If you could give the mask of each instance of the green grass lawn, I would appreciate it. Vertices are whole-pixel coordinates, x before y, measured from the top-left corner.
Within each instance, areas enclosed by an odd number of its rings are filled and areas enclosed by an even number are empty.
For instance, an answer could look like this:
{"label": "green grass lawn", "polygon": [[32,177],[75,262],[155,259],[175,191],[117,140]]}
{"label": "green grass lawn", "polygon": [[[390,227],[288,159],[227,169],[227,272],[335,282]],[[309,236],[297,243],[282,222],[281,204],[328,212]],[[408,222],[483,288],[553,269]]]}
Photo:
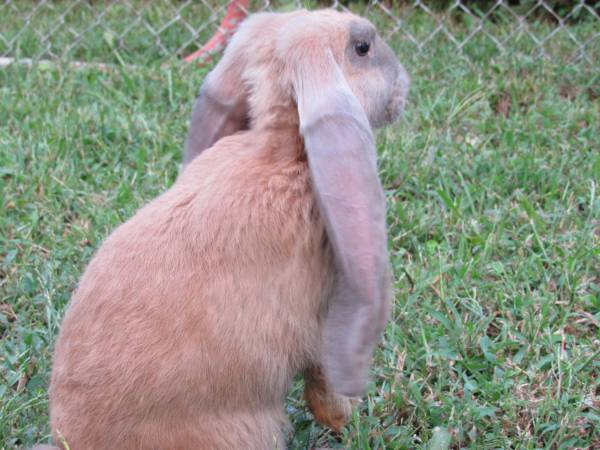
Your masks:
{"label": "green grass lawn", "polygon": [[[484,34],[473,37],[462,59],[449,39],[435,37],[420,53],[405,35],[396,32],[390,39],[414,79],[404,120],[378,134],[381,176],[387,193],[391,253],[396,279],[395,310],[375,357],[372,385],[343,436],[336,436],[314,424],[301,399],[301,383],[292,388],[287,407],[296,430],[289,447],[301,449],[342,446],[351,449],[432,449],[455,448],[600,448],[600,103],[599,38],[587,48],[594,62],[568,59],[572,48],[566,33],[547,49],[552,58],[538,58],[528,37],[508,39],[503,53]],[[13,449],[47,439],[47,386],[53,343],[69,298],[86,264],[106,236],[140,207],[172,184],[176,176],[192,102],[206,71],[169,61],[165,68],[153,63],[102,72],[94,69],[74,70],[65,65],[27,67],[15,65],[0,70],[0,448]],[[106,39],[89,59],[143,63],[125,49],[118,57]],[[421,14],[413,14],[404,25],[418,36],[431,32],[436,23]],[[584,22],[570,29],[576,37],[599,31],[599,22]],[[487,31],[507,37],[510,23],[500,20]],[[466,36],[475,24],[458,20],[453,31]],[[388,31],[393,24],[371,12],[371,18]],[[543,23],[529,25],[542,36],[553,28]],[[11,25],[0,18],[3,31]]]}

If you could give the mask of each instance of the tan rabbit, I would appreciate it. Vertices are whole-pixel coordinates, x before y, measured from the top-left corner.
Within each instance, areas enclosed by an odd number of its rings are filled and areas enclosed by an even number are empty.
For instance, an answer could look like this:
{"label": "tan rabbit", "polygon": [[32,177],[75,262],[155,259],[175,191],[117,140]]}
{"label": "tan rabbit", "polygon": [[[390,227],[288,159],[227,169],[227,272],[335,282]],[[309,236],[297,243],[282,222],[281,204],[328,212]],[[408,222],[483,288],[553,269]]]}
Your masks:
{"label": "tan rabbit", "polygon": [[310,12],[256,14],[242,24],[216,68],[207,76],[196,104],[186,147],[186,166],[174,186],[113,232],[89,264],[67,311],[57,342],[50,388],[51,431],[56,445],[73,450],[127,449],[284,449],[287,419],[282,405],[295,374],[305,374],[307,402],[319,422],[340,430],[350,413],[350,398],[363,394],[373,349],[387,320],[391,297],[391,281],[386,247],[385,200],[377,173],[375,148],[371,128],[396,120],[404,104],[409,82],[405,71],[368,21],[347,13],[325,10]]}

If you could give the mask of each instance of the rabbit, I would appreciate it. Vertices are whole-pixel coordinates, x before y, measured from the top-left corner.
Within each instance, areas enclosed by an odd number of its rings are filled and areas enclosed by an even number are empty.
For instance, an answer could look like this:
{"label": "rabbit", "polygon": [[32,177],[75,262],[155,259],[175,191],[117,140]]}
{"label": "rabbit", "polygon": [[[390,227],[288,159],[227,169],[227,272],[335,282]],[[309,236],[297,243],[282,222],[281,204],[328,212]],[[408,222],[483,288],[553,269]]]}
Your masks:
{"label": "rabbit", "polygon": [[87,267],[70,302],[57,339],[49,390],[50,424],[55,446],[74,450],[131,449],[284,449],[289,423],[283,408],[286,394],[296,374],[304,375],[306,401],[316,420],[338,432],[350,416],[354,400],[365,392],[373,351],[390,313],[392,280],[387,247],[384,194],[378,176],[372,128],[395,121],[403,109],[409,85],[408,74],[369,21],[349,13],[332,10],[300,11],[285,13],[258,13],[243,21],[221,60],[203,82],[193,112],[185,149],[184,167],[173,186],[141,209],[107,238]]}

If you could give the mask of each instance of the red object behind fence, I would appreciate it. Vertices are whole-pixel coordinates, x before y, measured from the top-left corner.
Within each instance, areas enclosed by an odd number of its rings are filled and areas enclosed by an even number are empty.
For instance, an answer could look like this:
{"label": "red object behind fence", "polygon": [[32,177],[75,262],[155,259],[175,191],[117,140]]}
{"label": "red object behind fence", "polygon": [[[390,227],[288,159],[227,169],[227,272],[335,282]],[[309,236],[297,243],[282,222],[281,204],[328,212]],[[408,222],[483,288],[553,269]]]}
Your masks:
{"label": "red object behind fence", "polygon": [[210,61],[213,55],[224,48],[228,40],[248,14],[249,0],[231,0],[228,4],[225,16],[221,22],[218,29],[212,37],[200,49],[185,57],[184,61],[189,63],[198,60],[197,65],[202,65]]}

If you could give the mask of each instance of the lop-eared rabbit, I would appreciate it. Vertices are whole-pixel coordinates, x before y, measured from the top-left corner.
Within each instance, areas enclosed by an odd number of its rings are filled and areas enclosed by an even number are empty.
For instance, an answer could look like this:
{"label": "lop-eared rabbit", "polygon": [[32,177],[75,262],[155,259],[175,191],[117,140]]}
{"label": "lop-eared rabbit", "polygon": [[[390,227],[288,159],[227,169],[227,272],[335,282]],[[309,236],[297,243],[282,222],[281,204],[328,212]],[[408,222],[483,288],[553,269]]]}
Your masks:
{"label": "lop-eared rabbit", "polygon": [[370,22],[349,13],[304,10],[291,13],[265,13],[252,16],[240,26],[221,60],[204,82],[193,111],[184,160],[185,166],[176,183],[111,234],[89,264],[70,303],[58,337],[50,385],[50,420],[54,444],[71,450],[281,449],[285,447],[284,398],[295,375],[304,374],[307,403],[318,421],[338,431],[351,413],[351,398],[363,394],[374,347],[387,320],[391,303],[391,275],[386,245],[385,198],[378,176],[372,128],[394,121],[403,109],[409,77]]}

